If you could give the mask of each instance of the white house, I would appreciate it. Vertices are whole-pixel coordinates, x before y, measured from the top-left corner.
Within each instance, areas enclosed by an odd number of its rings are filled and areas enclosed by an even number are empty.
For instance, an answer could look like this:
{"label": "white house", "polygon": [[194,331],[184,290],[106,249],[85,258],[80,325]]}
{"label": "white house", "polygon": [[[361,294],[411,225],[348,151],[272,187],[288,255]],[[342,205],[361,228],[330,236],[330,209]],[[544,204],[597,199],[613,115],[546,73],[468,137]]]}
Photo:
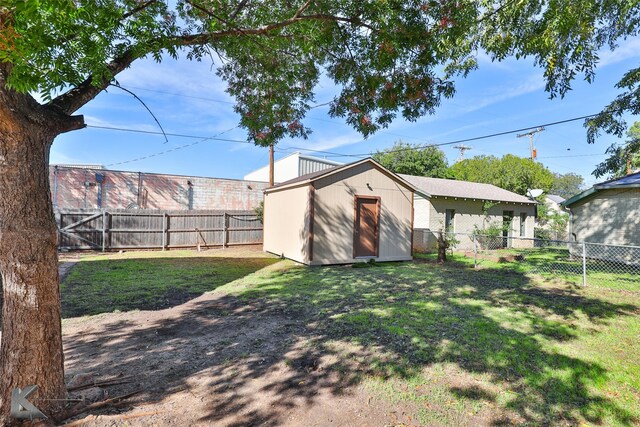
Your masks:
{"label": "white house", "polygon": [[[335,166],[342,165],[342,163],[329,160],[317,157],[305,155],[299,152],[295,152],[274,162],[274,183],[284,182],[307,174],[321,171]],[[250,181],[258,181],[269,182],[269,164],[244,176],[244,179]]]}
{"label": "white house", "polygon": [[505,246],[527,247],[533,245],[534,230],[537,202],[526,197],[492,185],[465,181],[405,175],[399,175],[416,188],[414,199],[414,249],[419,250],[433,250],[436,245],[436,235],[441,229],[456,233],[459,241],[457,249],[474,248],[470,235],[492,224],[504,227],[502,243]]}

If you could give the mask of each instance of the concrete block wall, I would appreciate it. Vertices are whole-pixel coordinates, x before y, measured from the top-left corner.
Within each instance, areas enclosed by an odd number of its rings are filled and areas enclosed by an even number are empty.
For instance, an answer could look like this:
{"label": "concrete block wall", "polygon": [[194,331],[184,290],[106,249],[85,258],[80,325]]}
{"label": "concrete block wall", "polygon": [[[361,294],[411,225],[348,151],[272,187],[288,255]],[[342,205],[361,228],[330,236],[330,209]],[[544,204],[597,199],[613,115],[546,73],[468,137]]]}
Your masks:
{"label": "concrete block wall", "polygon": [[[121,209],[132,208],[174,210],[202,209],[225,210],[251,210],[258,206],[263,197],[263,190],[269,185],[265,182],[160,174],[119,171],[51,165],[49,170],[50,184],[54,206],[59,209]],[[103,178],[100,183],[100,174]]]}

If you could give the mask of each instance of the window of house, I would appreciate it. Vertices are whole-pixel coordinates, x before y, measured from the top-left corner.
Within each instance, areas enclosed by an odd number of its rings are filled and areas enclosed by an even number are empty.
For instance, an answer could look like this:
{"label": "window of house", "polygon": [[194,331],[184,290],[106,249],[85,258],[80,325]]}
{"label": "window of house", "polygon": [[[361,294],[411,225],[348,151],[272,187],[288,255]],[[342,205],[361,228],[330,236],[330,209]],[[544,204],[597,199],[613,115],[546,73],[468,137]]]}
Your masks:
{"label": "window of house", "polygon": [[445,230],[453,232],[454,231],[455,223],[455,210],[453,209],[447,209],[445,213]]}
{"label": "window of house", "polygon": [[520,216],[520,235],[521,237],[525,237],[526,235],[526,224],[527,214],[525,213],[521,213]]}

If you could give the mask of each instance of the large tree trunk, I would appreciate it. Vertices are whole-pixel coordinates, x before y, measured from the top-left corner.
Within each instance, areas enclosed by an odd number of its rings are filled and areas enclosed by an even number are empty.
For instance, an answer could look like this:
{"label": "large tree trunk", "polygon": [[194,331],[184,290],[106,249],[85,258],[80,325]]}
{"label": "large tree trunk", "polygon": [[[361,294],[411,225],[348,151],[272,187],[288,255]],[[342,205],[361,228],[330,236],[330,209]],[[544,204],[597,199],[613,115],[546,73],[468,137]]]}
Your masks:
{"label": "large tree trunk", "polygon": [[17,387],[23,388],[32,384],[38,385],[38,393],[29,399],[46,414],[55,411],[66,394],[64,380],[57,259],[57,232],[52,210],[47,173],[48,153],[52,138],[34,129],[8,130],[2,125],[0,132],[0,267],[3,285],[3,322],[0,349],[0,400],[3,417],[8,414],[11,390]]}
{"label": "large tree trunk", "polygon": [[0,349],[0,425],[11,423],[9,415],[11,393],[14,388],[36,384],[39,390],[28,399],[46,414],[54,414],[59,409],[66,394],[64,379],[57,252],[57,233],[48,181],[48,160],[50,147],[56,135],[63,131],[72,129],[74,120],[76,128],[81,127],[78,121],[39,105],[28,95],[18,94],[6,88],[0,72],[0,270],[3,285],[2,330]]}

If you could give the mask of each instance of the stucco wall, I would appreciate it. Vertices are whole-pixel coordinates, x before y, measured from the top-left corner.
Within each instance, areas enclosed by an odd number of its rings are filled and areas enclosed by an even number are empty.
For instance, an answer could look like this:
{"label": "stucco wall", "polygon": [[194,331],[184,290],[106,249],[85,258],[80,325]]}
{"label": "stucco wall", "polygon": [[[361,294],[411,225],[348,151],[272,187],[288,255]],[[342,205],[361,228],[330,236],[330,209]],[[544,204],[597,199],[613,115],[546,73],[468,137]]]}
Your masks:
{"label": "stucco wall", "polygon": [[365,163],[337,174],[317,180],[315,184],[314,221],[313,264],[331,264],[357,262],[353,257],[354,207],[354,195],[373,196],[380,196],[379,254],[378,261],[407,260],[412,259],[411,248],[411,224],[413,192],[403,186],[368,163]]}
{"label": "stucco wall", "polygon": [[[417,196],[423,201],[417,201],[415,217],[427,218],[416,223],[415,228],[423,230],[416,234],[414,244],[417,250],[430,250],[435,248],[435,233],[444,228],[445,214],[447,209],[455,209],[455,215],[453,232],[472,234],[477,227],[481,229],[492,223],[502,224],[504,211],[513,211],[514,215],[511,226],[513,237],[533,238],[535,223],[535,205],[513,204],[500,203],[490,207],[485,215],[483,211],[483,202],[464,199],[443,198],[439,197],[427,199]],[[460,235],[456,237],[460,242],[456,248],[463,249],[472,248],[472,239]],[[527,213],[525,225],[525,236],[520,236],[520,213]],[[532,242],[513,239],[512,243],[514,247],[532,247]],[[427,212],[418,212],[418,208]]]}
{"label": "stucco wall", "polygon": [[629,189],[615,189],[598,191],[595,195],[571,206],[572,218],[572,231],[575,235],[576,240],[594,243],[640,246],[640,189],[636,188]]}
{"label": "stucco wall", "polygon": [[267,193],[264,196],[264,223],[263,246],[264,250],[303,263],[308,263],[308,251],[309,197],[310,185]]}

